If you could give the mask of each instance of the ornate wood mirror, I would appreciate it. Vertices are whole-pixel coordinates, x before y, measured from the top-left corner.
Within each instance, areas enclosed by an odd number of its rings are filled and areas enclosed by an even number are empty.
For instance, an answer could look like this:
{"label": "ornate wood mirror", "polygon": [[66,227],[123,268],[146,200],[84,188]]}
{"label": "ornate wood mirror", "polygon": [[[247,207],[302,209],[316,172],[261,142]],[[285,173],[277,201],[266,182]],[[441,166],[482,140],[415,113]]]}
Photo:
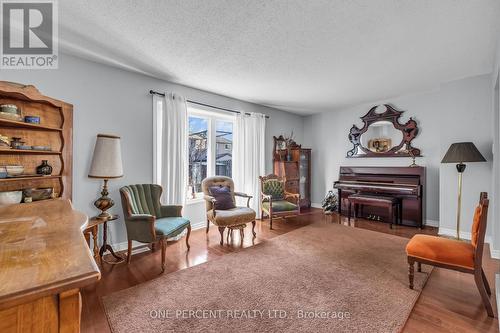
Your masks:
{"label": "ornate wood mirror", "polygon": [[[361,129],[354,124],[350,130],[348,138],[353,145],[353,148],[347,152],[347,157],[351,158],[366,157],[412,157],[421,156],[420,149],[412,147],[411,142],[417,135],[419,131],[416,121],[411,118],[404,124],[399,123],[399,119],[404,111],[399,111],[387,104],[372,107],[365,116],[361,117],[364,125]],[[378,112],[381,108],[384,112]]]}

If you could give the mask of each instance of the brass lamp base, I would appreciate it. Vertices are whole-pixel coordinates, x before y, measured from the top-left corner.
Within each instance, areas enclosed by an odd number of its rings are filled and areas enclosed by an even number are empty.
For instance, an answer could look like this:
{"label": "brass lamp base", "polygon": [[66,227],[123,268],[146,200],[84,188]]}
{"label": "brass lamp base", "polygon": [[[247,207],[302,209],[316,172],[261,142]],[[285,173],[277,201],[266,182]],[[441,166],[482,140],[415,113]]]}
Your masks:
{"label": "brass lamp base", "polygon": [[107,184],[108,180],[104,178],[104,182],[103,187],[101,193],[101,197],[97,199],[94,203],[94,206],[100,210],[101,210],[101,213],[96,217],[103,219],[111,218],[111,214],[107,212],[107,210],[114,206],[114,201],[110,198],[108,196],[109,194]]}
{"label": "brass lamp base", "polygon": [[457,214],[456,239],[460,241],[460,223],[461,211],[462,191],[462,180],[463,172],[465,171],[466,165],[462,163],[460,163],[456,165],[456,166],[458,173],[458,191]]}

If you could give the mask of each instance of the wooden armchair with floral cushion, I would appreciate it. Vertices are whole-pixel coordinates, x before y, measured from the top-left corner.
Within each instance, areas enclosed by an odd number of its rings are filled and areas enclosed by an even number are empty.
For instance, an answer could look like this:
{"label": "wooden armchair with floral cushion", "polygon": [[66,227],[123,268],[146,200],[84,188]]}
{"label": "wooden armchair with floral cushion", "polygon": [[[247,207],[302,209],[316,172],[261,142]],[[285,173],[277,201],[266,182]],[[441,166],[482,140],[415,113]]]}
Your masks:
{"label": "wooden armchair with floral cushion", "polygon": [[269,175],[259,177],[261,185],[261,203],[262,219],[266,214],[269,218],[270,222],[270,230],[272,228],[273,217],[284,217],[300,215],[300,195],[295,193],[290,193],[285,190],[285,179],[281,178],[274,174]]}
{"label": "wooden armchair with floral cushion", "polygon": [[475,210],[471,234],[471,241],[469,242],[427,235],[419,234],[415,235],[408,243],[406,249],[409,268],[409,287],[413,290],[414,270],[414,263],[417,262],[417,266],[418,272],[421,272],[421,264],[431,265],[437,267],[454,270],[474,275],[475,282],[481,297],[488,316],[494,317],[493,309],[489,298],[491,291],[485,274],[482,268],[482,259],[489,201],[488,201],[486,192],[481,192],[479,203]]}
{"label": "wooden armchair with floral cushion", "polygon": [[[218,227],[221,237],[220,244],[223,245],[223,234],[225,229],[228,228],[228,233],[232,232],[235,227],[243,227],[250,222],[252,223],[252,232],[254,237],[256,236],[255,229],[255,224],[256,212],[249,207],[250,200],[252,196],[242,193],[234,191],[234,183],[231,178],[224,176],[215,176],[206,178],[202,182],[202,189],[206,203],[207,219],[207,225],[206,232],[209,232],[210,221]],[[236,204],[235,196],[243,197],[247,199],[247,207],[237,207]]]}

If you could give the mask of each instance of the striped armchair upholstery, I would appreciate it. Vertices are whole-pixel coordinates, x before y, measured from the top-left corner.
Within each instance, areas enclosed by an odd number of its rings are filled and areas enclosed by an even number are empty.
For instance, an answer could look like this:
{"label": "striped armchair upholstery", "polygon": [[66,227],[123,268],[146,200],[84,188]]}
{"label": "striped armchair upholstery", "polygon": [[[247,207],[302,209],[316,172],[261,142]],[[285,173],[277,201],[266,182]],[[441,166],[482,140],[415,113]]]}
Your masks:
{"label": "striped armchair upholstery", "polygon": [[165,254],[167,239],[177,236],[187,229],[186,246],[189,251],[189,237],[191,229],[190,221],[181,216],[182,206],[178,205],[161,205],[160,200],[162,192],[162,187],[154,184],[138,184],[125,186],[120,189],[128,240],[128,263],[131,259],[132,241],[136,241],[144,243],[152,243],[153,252],[155,242],[160,241],[162,249],[162,271],[165,267]]}

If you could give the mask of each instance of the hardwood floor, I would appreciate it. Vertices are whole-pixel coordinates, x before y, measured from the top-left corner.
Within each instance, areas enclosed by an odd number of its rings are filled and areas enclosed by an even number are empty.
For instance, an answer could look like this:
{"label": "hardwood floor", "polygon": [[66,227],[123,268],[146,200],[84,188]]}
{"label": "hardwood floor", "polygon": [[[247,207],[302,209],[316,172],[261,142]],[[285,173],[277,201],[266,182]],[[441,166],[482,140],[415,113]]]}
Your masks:
{"label": "hardwood floor", "polygon": [[[435,268],[413,310],[406,324],[404,332],[498,332],[498,319],[487,317],[472,275]],[[219,258],[225,254],[235,252],[312,223],[339,223],[339,215],[324,216],[319,209],[311,209],[299,217],[273,221],[273,230],[269,230],[268,220],[257,221],[256,231],[258,236],[252,240],[250,225],[245,230],[244,243],[240,244],[239,234],[235,232],[231,244],[219,246],[219,235],[217,227],[211,226],[208,236],[203,229],[193,231],[190,238],[191,250],[187,254],[184,238],[177,242],[169,242],[167,249],[166,274]],[[82,314],[82,332],[96,333],[110,332],[105,314],[99,297],[154,279],[160,275],[160,250],[152,254],[149,250],[132,256],[131,264],[109,265],[105,263],[101,270],[103,278],[96,284],[82,290],[83,305]],[[391,230],[388,224],[358,219],[357,221],[351,220],[351,226],[387,233],[409,238],[418,233],[437,234],[437,228],[428,227],[420,231],[416,228],[399,226]],[[491,287],[494,289],[494,274],[500,270],[499,260],[491,259],[488,246],[486,246],[483,261],[484,269]],[[493,295],[491,299],[496,314],[496,301]],[[347,225],[347,219],[341,217],[341,222]]]}

